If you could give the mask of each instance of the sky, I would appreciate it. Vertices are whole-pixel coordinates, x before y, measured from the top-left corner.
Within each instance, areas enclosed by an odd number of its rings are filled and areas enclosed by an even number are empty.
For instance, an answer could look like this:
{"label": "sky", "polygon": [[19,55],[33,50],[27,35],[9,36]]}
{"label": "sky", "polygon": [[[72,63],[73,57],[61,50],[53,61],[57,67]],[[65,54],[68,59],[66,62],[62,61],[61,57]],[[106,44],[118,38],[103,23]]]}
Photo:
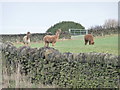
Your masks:
{"label": "sky", "polygon": [[21,34],[25,33],[29,31],[32,33],[42,33],[46,32],[46,30],[55,24],[64,21],[73,21],[79,23],[85,27],[85,29],[87,29],[93,26],[99,25],[103,25],[106,19],[114,19],[118,20],[118,2],[57,2],[53,1],[55,2],[1,2],[0,5],[0,34]]}

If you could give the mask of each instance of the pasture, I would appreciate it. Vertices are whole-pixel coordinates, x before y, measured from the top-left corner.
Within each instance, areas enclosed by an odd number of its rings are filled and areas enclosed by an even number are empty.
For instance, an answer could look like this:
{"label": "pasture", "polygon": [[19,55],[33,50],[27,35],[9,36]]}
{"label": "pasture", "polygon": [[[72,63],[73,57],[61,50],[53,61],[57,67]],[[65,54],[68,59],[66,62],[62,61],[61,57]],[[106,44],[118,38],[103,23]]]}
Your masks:
{"label": "pasture", "polygon": [[[101,36],[97,37],[94,37],[95,44],[93,45],[84,45],[84,40],[83,36],[72,36],[72,39],[67,40],[63,40],[61,39],[57,42],[56,42],[55,46],[52,46],[52,44],[48,45],[51,47],[55,47],[54,48],[59,50],[59,51],[64,53],[65,52],[77,53],[90,52],[97,52],[104,53],[108,53],[116,55],[118,55],[118,35],[106,35],[108,36],[103,36],[99,37]],[[35,48],[39,48],[44,46],[44,42],[42,41],[40,42],[32,42],[30,43],[30,47]],[[15,43],[13,44],[17,47],[23,46],[25,44],[21,43]]]}

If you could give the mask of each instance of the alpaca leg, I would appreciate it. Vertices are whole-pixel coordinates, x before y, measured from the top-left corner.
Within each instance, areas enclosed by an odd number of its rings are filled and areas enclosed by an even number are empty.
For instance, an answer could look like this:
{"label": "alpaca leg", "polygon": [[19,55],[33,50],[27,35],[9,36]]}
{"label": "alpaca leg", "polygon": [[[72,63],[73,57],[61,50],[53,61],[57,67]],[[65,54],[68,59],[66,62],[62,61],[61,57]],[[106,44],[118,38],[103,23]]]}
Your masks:
{"label": "alpaca leg", "polygon": [[48,47],[49,45],[49,43],[45,42],[45,43],[44,47]]}
{"label": "alpaca leg", "polygon": [[27,46],[27,44],[24,45]]}
{"label": "alpaca leg", "polygon": [[46,45],[46,43],[44,43],[44,48]]}
{"label": "alpaca leg", "polygon": [[46,41],[44,47],[48,46],[47,45]]}
{"label": "alpaca leg", "polygon": [[23,44],[26,46],[26,43]]}
{"label": "alpaca leg", "polygon": [[52,42],[52,46],[55,46],[55,44],[56,43]]}
{"label": "alpaca leg", "polygon": [[49,43],[47,43],[47,47],[49,47]]}
{"label": "alpaca leg", "polygon": [[27,41],[26,46],[29,46],[29,43]]}
{"label": "alpaca leg", "polygon": [[87,45],[88,41],[89,40],[85,40],[85,45]]}
{"label": "alpaca leg", "polygon": [[89,41],[89,45],[91,45],[91,41]]}
{"label": "alpaca leg", "polygon": [[25,42],[22,43],[25,45]]}

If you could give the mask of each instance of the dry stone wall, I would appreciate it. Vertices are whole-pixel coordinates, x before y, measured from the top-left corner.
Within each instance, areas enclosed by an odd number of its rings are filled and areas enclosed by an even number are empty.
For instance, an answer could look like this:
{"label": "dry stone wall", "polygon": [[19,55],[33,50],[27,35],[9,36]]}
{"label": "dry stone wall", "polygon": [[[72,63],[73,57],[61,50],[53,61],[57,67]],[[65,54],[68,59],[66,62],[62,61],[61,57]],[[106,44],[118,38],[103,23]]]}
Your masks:
{"label": "dry stone wall", "polygon": [[3,63],[3,67],[6,67],[9,75],[10,75],[13,73],[15,73],[19,63],[20,67],[20,73],[25,75],[29,77],[32,84],[33,83],[37,83],[39,82],[46,85],[56,85],[60,87],[64,87],[81,88],[102,88],[106,87],[113,88],[118,88],[120,71],[120,64],[118,60],[118,56],[115,56],[111,54],[103,53],[79,53],[77,54],[68,52],[64,53],[62,53],[55,49],[50,47],[34,48],[27,47],[25,46],[17,48],[13,45],[10,43],[0,43],[0,47],[2,54]]}
{"label": "dry stone wall", "polygon": [[[12,42],[23,42],[23,37],[27,34],[6,34],[4,35],[0,35],[0,40],[1,38],[2,42],[9,42],[7,41]],[[34,33],[36,34],[31,34],[31,42],[38,42],[44,39],[42,38],[47,34],[43,33]]]}
{"label": "dry stone wall", "polygon": [[88,30],[89,35],[90,34],[93,34],[95,36],[102,36],[114,34],[118,34],[119,28],[115,28],[111,29],[101,29],[97,30],[99,29],[94,29]]}
{"label": "dry stone wall", "polygon": [[[0,35],[0,40],[3,42],[23,42],[23,37],[27,34],[6,34],[4,35]],[[44,36],[47,35],[53,35],[50,33],[34,33],[32,34],[31,35],[31,42],[38,42],[42,41]],[[71,35],[69,33],[63,32],[62,32],[60,36],[60,38],[69,39],[71,39]]]}

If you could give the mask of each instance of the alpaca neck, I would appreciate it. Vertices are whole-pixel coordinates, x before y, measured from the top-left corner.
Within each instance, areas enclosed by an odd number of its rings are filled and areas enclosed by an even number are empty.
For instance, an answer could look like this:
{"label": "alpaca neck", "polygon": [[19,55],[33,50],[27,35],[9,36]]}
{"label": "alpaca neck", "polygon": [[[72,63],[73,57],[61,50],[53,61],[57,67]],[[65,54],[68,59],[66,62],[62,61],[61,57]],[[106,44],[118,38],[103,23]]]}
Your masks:
{"label": "alpaca neck", "polygon": [[30,35],[27,35],[27,41],[30,37]]}
{"label": "alpaca neck", "polygon": [[59,38],[59,34],[57,32],[55,36],[58,40]]}

